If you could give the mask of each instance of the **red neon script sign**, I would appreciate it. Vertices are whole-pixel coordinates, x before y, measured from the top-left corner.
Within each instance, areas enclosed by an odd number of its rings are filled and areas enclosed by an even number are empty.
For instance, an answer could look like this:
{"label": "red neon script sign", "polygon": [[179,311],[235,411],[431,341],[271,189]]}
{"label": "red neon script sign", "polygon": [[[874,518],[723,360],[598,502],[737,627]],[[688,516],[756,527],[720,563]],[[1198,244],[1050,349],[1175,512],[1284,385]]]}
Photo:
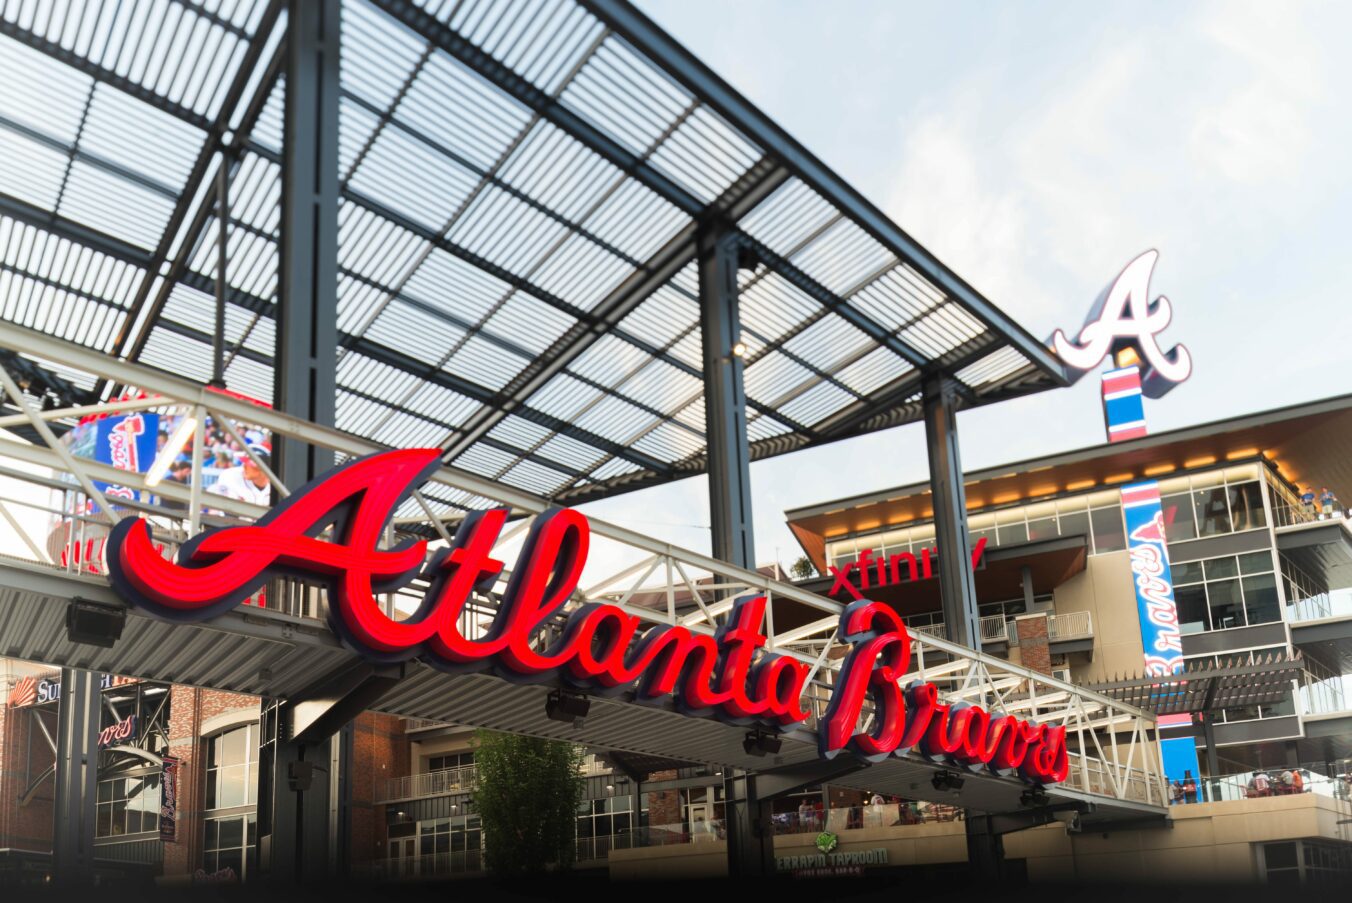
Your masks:
{"label": "red neon script sign", "polygon": [[[786,728],[811,717],[802,700],[810,667],[796,659],[765,651],[765,597],[740,598],[713,637],[678,625],[647,625],[615,604],[588,603],[558,617],[575,592],[588,553],[590,530],[584,514],[559,508],[538,517],[527,537],[490,628],[481,637],[464,636],[461,617],[474,591],[490,587],[505,565],[491,555],[509,513],[504,508],[469,514],[449,546],[427,560],[424,540],[382,550],[377,546],[396,507],[440,463],[439,449],[382,452],[350,463],[299,490],[254,525],[218,529],[183,545],[176,564],[161,557],[142,518],[126,518],[115,527],[108,541],[108,565],[114,586],[125,599],[165,618],[196,621],[208,619],[245,600],[278,573],[325,579],[329,584],[332,627],[361,655],[384,662],[419,658],[447,671],[492,670],[506,679],[561,682],[602,696],[630,693],[640,702],[673,696],[683,713]],[[917,748],[923,754],[1048,784],[1065,778],[1064,730],[988,715],[978,707],[940,704],[933,684],[899,685],[910,657],[910,637],[891,608],[863,601],[845,609],[840,638],[852,645],[819,731],[822,754],[831,757],[844,748],[871,760]],[[397,621],[385,614],[375,595],[404,585],[421,571],[431,584],[414,614]],[[854,733],[868,699],[877,713],[871,733]],[[546,626],[562,626],[554,641],[542,645],[534,642]],[[333,525],[333,541],[316,538]]]}

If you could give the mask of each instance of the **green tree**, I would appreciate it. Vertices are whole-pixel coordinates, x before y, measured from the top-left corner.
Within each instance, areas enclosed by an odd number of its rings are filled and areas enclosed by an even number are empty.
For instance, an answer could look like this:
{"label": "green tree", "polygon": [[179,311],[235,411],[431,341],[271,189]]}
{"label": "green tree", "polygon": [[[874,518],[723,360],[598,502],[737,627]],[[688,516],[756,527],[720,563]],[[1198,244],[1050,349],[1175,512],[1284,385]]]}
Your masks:
{"label": "green tree", "polygon": [[810,559],[806,556],[801,556],[790,566],[790,572],[795,579],[801,580],[809,578],[816,574],[816,570]]}
{"label": "green tree", "polygon": [[502,877],[530,876],[544,872],[550,863],[567,870],[574,862],[577,812],[582,799],[583,781],[580,775],[581,748],[565,742],[481,730],[476,733],[475,761],[479,783],[473,799],[484,831],[484,853],[486,868]]}

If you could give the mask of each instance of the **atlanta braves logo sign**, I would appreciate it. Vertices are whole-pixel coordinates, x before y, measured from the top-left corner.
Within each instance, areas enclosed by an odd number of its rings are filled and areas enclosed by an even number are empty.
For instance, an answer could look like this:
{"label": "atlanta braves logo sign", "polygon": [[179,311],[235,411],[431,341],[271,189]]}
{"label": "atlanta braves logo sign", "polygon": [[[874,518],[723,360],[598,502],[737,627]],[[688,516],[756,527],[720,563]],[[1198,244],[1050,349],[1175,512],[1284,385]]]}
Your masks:
{"label": "atlanta braves logo sign", "polygon": [[[121,520],[108,541],[108,567],[114,587],[126,600],[166,619],[201,621],[218,615],[257,592],[273,575],[286,574],[328,582],[330,623],[349,646],[368,659],[387,662],[417,658],[451,673],[490,669],[505,680],[560,683],[600,696],[627,694],[639,703],[673,699],[683,713],[781,729],[810,719],[803,697],[811,669],[803,660],[765,650],[765,596],[739,598],[713,636],[678,625],[649,625],[617,604],[587,602],[564,613],[578,586],[590,543],[590,524],[577,510],[555,509],[537,517],[512,570],[491,625],[480,635],[466,636],[464,612],[473,594],[498,583],[505,563],[491,557],[509,513],[502,508],[467,515],[450,545],[427,558],[427,542],[420,540],[379,549],[387,524],[398,504],[440,464],[438,448],[385,452],[351,462],[306,486],[253,525],[225,528],[196,537],[170,562],[154,546],[147,524],[137,517]],[[839,630],[841,642],[853,645],[818,731],[821,755],[831,757],[846,749],[872,760],[917,749],[922,755],[1049,785],[1064,780],[1068,772],[1064,729],[989,714],[977,706],[942,704],[933,684],[899,685],[910,658],[910,637],[894,610],[863,600],[845,609]],[[375,597],[405,585],[420,572],[430,584],[415,612],[398,620],[386,613]],[[864,720],[870,701],[874,717]]]}
{"label": "atlanta braves logo sign", "polygon": [[1172,322],[1171,302],[1163,294],[1152,301],[1149,296],[1151,276],[1159,254],[1151,249],[1136,257],[1098,297],[1077,337],[1072,339],[1059,329],[1052,334],[1051,343],[1058,356],[1073,370],[1075,379],[1097,366],[1110,354],[1124,347],[1133,347],[1143,360],[1142,389],[1147,397],[1158,398],[1191,375],[1192,363],[1189,351],[1180,343],[1166,353],[1159,344],[1159,334]]}

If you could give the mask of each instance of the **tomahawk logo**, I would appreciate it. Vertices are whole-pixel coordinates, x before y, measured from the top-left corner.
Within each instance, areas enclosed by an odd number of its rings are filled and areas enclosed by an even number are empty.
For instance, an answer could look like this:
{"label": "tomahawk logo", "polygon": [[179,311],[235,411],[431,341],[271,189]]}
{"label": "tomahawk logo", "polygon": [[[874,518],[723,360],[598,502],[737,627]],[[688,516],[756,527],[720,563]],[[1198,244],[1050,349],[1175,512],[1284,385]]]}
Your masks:
{"label": "tomahawk logo", "polygon": [[1150,301],[1150,279],[1159,253],[1151,249],[1134,259],[1097,299],[1077,337],[1072,339],[1059,329],[1054,332],[1051,341],[1056,354],[1080,376],[1097,366],[1109,355],[1123,347],[1133,347],[1143,360],[1142,390],[1147,397],[1158,398],[1191,375],[1192,363],[1188,350],[1180,343],[1167,352],[1160,347],[1159,336],[1172,320],[1172,309],[1169,300],[1162,295]]}
{"label": "tomahawk logo", "polygon": [[1131,539],[1140,542],[1162,544],[1166,543],[1166,537],[1163,513],[1157,510],[1152,519],[1131,531]]}
{"label": "tomahawk logo", "polygon": [[10,707],[28,706],[37,701],[37,685],[34,677],[25,677],[16,683],[9,694],[7,702]]}

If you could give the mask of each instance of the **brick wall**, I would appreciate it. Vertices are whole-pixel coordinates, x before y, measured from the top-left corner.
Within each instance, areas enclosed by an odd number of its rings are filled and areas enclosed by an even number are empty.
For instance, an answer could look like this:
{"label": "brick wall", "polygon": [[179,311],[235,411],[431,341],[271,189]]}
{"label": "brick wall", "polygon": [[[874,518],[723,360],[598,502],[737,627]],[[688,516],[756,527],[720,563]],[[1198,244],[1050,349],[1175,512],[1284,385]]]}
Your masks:
{"label": "brick wall", "polygon": [[[12,708],[4,704],[0,709],[0,846],[44,852],[50,851],[53,837],[54,780],[49,776],[42,782],[31,801],[25,806],[20,807],[20,797],[27,788],[29,780],[38,776],[54,762],[54,755],[46,738],[32,722],[33,715],[29,708]],[[49,714],[47,723],[55,738],[55,720]]]}
{"label": "brick wall", "polygon": [[1019,641],[1020,663],[1026,668],[1046,674],[1051,674],[1051,662],[1048,641],[1048,620],[1046,614],[1030,614],[1016,617],[1015,622]]}
{"label": "brick wall", "polygon": [[[682,822],[680,795],[678,790],[666,790],[662,791],[645,793],[648,811],[648,822],[650,826],[678,824]],[[675,780],[678,774],[675,770],[652,772],[646,779],[652,781]]]}
{"label": "brick wall", "polygon": [[366,712],[354,721],[353,750],[350,775],[351,787],[351,835],[350,854],[354,863],[362,863],[385,857],[386,830],[384,806],[377,806],[374,801],[382,796],[388,779],[407,775],[410,758],[409,741],[403,729],[403,719],[395,716]]}
{"label": "brick wall", "polygon": [[203,817],[205,800],[206,764],[205,746],[200,739],[203,722],[217,716],[246,709],[256,711],[258,707],[258,698],[239,694],[174,685],[171,689],[169,742],[169,754],[180,759],[177,841],[164,844],[164,872],[165,876],[188,875],[201,866],[204,837]]}

